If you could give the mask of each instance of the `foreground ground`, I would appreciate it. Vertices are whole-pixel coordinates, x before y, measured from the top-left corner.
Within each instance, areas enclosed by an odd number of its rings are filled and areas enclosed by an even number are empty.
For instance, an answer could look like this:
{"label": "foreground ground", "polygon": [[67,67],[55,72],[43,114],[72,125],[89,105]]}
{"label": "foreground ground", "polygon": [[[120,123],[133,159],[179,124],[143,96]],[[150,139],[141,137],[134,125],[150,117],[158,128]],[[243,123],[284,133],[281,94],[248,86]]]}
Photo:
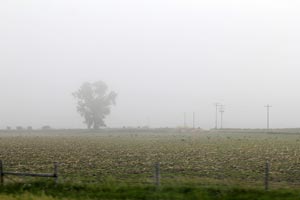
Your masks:
{"label": "foreground ground", "polygon": [[7,185],[4,187],[0,187],[0,200],[11,200],[15,199],[24,200],[51,200],[62,199],[66,200],[91,199],[89,200],[97,199],[116,200],[120,199],[135,200],[195,200],[265,200],[295,200],[299,199],[300,191],[288,189],[280,190],[274,190],[267,192],[259,189],[233,188],[207,187],[187,186],[181,185],[165,186],[158,189],[158,188],[151,186],[115,184],[111,182],[107,182],[100,185],[90,185],[78,184],[80,185],[62,184],[57,185],[41,182],[33,182],[29,184],[17,184]]}
{"label": "foreground ground", "polygon": [[[156,162],[161,162],[161,186],[176,187],[180,185],[187,185],[191,188],[198,187],[237,188],[248,188],[259,191],[263,189],[265,161],[270,161],[270,189],[295,189],[300,188],[300,136],[297,132],[291,133],[263,133],[258,131],[250,132],[240,131],[230,132],[208,132],[198,131],[194,132],[154,131],[122,130],[118,131],[110,130],[95,132],[77,131],[33,131],[29,132],[23,131],[0,132],[0,158],[4,163],[4,171],[39,172],[48,173],[53,171],[53,162],[59,162],[59,184],[83,184],[100,185],[109,180],[117,184],[138,185],[142,187],[152,187],[154,166]],[[37,180],[6,176],[5,184],[28,183]]]}

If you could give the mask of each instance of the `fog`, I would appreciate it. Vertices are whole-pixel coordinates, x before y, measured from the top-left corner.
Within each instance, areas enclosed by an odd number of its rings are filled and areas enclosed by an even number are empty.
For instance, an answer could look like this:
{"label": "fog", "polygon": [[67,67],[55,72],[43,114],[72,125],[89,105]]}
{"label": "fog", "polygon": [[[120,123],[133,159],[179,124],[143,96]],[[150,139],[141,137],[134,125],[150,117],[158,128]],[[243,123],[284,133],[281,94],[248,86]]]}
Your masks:
{"label": "fog", "polygon": [[148,0],[111,0],[107,1],[59,0],[25,0],[0,1],[0,89],[1,93],[0,114],[0,128],[32,125],[35,129],[47,124],[57,128],[84,128],[83,119],[76,113],[76,103],[71,94],[84,82],[101,80],[107,83],[110,89],[118,93],[117,104],[113,109],[106,122],[109,127],[135,126],[168,127],[183,126],[183,116],[186,112],[188,126],[192,126],[192,113],[196,112],[196,126],[207,129],[214,127],[215,110],[213,105],[216,101],[225,105],[224,127],[239,128],[266,128],[266,104],[271,104],[270,117],[270,127],[275,128],[300,127],[300,121],[298,117],[300,96],[298,89],[300,82],[299,76],[300,24],[299,1],[261,0],[248,1],[232,0]]}

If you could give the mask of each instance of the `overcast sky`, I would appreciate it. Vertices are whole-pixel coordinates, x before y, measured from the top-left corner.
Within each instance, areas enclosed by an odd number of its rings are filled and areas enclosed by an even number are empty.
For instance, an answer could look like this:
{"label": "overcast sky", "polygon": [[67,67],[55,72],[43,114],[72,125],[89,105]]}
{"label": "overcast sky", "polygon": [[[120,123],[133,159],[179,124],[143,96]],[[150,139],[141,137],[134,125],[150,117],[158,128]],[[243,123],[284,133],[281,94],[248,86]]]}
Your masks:
{"label": "overcast sky", "polygon": [[157,127],[175,127],[183,125],[183,113],[186,112],[188,124],[192,126],[192,112],[196,112],[196,125],[205,128],[214,128],[214,102],[225,103],[224,127],[261,128],[266,127],[266,110],[263,105],[271,104],[271,127],[300,127],[300,94],[299,90],[300,80],[300,22],[299,1],[265,0],[123,0],[100,1],[96,0],[10,0],[0,2],[0,128],[32,125],[35,129],[47,124],[59,128],[83,128],[82,120],[76,112],[76,103],[71,94],[84,82],[102,80],[107,83],[110,89],[118,92],[117,105],[107,119],[107,124],[111,127],[151,125]]}

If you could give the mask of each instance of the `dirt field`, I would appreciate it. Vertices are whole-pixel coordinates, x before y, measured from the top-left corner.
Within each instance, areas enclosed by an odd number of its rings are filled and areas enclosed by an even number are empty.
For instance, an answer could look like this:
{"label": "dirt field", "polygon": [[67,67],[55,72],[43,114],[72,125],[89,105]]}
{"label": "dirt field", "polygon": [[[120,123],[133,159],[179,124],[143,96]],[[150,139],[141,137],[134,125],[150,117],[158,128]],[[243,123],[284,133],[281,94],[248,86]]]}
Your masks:
{"label": "dirt field", "polygon": [[[59,168],[60,182],[81,182],[92,183],[110,179],[121,182],[151,184],[153,180],[154,163],[160,162],[162,182],[181,182],[203,184],[235,185],[239,184],[263,187],[265,161],[270,161],[270,178],[272,187],[291,187],[300,185],[300,135],[294,134],[247,133],[213,132],[178,133],[167,132],[121,131],[123,132],[112,131],[91,132],[76,130],[78,131],[36,131],[30,132],[22,131],[0,132],[0,158],[4,163],[4,171],[37,172],[53,172],[53,162],[57,161],[61,164]],[[4,180],[10,182],[22,181],[24,178],[8,177]]]}

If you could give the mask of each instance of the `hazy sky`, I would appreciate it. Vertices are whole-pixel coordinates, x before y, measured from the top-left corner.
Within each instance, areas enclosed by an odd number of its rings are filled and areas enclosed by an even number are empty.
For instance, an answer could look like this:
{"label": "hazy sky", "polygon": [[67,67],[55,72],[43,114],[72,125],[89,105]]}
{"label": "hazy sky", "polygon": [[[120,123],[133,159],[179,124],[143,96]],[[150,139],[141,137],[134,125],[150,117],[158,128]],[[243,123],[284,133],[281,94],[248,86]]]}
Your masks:
{"label": "hazy sky", "polygon": [[107,120],[107,124],[112,127],[129,126],[142,126],[148,124],[152,126],[183,126],[183,112],[187,113],[188,125],[192,124],[192,111],[196,112],[197,127],[214,128],[214,103],[219,102],[226,105],[224,116],[224,127],[237,127],[264,128],[266,123],[266,110],[263,106],[268,103],[272,105],[271,114],[271,127],[300,127],[300,94],[298,90],[300,83],[300,22],[299,1],[259,0],[246,1],[242,0],[113,0],[106,1],[89,0],[11,0],[0,2],[0,89],[1,93],[0,106],[0,128],[17,125],[38,127],[49,125],[59,128],[70,128],[83,127],[82,120],[76,112],[76,103],[71,95],[84,81],[104,80],[110,88],[118,93],[117,106],[113,108],[112,113]]}

